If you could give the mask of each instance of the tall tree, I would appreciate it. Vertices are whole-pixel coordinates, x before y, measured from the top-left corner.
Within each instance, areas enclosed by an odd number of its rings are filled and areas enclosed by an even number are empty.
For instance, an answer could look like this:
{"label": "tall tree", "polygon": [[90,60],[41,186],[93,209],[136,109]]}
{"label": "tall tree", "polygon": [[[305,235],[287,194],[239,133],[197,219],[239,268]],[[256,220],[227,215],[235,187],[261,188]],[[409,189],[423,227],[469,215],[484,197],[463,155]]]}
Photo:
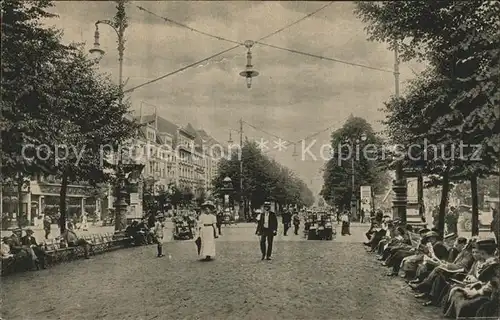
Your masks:
{"label": "tall tree", "polygon": [[66,213],[66,196],[68,184],[72,182],[87,181],[93,184],[109,181],[116,183],[111,175],[107,174],[105,170],[110,164],[105,161],[111,153],[119,158],[118,151],[120,146],[132,137],[137,126],[126,117],[129,113],[127,104],[119,103],[121,93],[118,86],[112,83],[110,79],[98,73],[95,67],[95,62],[88,59],[79,49],[68,55],[66,59],[54,68],[54,80],[51,87],[51,95],[48,99],[52,105],[51,114],[57,120],[53,127],[57,129],[56,146],[63,146],[62,155],[59,151],[52,153],[49,158],[54,164],[53,168],[54,172],[61,180],[60,205],[61,214],[60,229],[64,232]]}
{"label": "tall tree", "polygon": [[22,204],[22,191],[31,174],[46,170],[44,164],[40,159],[23,156],[23,151],[28,144],[39,145],[43,138],[50,134],[52,124],[50,114],[45,111],[51,107],[46,104],[47,85],[50,81],[52,67],[57,64],[60,59],[66,55],[68,48],[60,42],[60,32],[52,28],[44,28],[40,20],[55,17],[46,10],[52,6],[51,1],[7,0],[1,3],[1,24],[2,40],[1,57],[2,61],[1,84],[1,112],[2,116],[0,120],[1,138],[0,162],[1,166],[1,184],[8,182],[17,186],[18,192],[18,218],[21,222],[25,213],[21,212]]}
{"label": "tall tree", "polygon": [[[454,146],[461,144],[482,146],[484,152],[480,161],[475,160],[473,148],[466,148],[460,157],[448,148],[445,159],[443,155],[425,163],[427,171],[438,173],[442,187],[442,195],[439,220],[439,230],[444,231],[444,216],[448,197],[449,183],[454,180],[470,180],[474,186],[478,178],[493,172],[492,168],[498,163],[500,120],[499,104],[500,100],[499,80],[500,74],[500,3],[493,1],[462,2],[458,1],[443,1],[430,4],[422,1],[395,1],[391,2],[359,2],[357,12],[368,25],[367,30],[371,39],[390,43],[392,47],[397,43],[404,60],[417,59],[427,61],[430,65],[421,82],[412,88],[410,95],[420,112],[415,115],[422,120],[422,128],[418,138],[430,138],[441,145]],[[403,126],[411,122],[401,122],[398,126]],[[410,139],[418,136],[409,134]],[[477,204],[473,211],[477,214]],[[399,116],[392,116],[394,121]],[[476,193],[472,198],[478,198]]]}
{"label": "tall tree", "polygon": [[[385,189],[388,177],[383,166],[384,162],[380,153],[382,145],[382,140],[375,135],[371,126],[365,119],[351,116],[342,127],[331,134],[331,142],[333,153],[332,158],[326,163],[323,176],[324,182],[321,195],[327,202],[333,205],[341,207],[350,207],[350,203],[354,189],[355,195],[359,199],[360,185],[371,185],[375,193],[379,193]],[[354,187],[352,184],[352,176],[354,173]],[[362,139],[363,136],[367,138],[364,142]]]}
{"label": "tall tree", "polygon": [[222,197],[225,191],[223,190],[225,177],[230,177],[233,182],[233,197],[238,198],[241,194],[247,200],[251,202],[253,208],[260,208],[266,200],[273,200],[282,205],[311,205],[314,201],[312,193],[304,182],[295,176],[292,171],[275,161],[270,159],[262,153],[255,143],[246,141],[242,149],[241,154],[243,161],[243,189],[241,190],[238,182],[240,178],[240,172],[238,155],[234,153],[230,159],[223,159],[219,164],[218,176],[213,180],[214,192],[218,197]]}

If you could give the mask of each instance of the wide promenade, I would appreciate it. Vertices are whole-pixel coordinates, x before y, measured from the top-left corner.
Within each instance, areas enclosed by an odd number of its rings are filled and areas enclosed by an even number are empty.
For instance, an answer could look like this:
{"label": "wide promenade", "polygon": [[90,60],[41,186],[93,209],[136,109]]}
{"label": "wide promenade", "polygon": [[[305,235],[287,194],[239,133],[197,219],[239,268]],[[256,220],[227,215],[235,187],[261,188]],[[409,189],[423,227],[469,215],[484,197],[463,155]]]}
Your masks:
{"label": "wide promenade", "polygon": [[217,256],[214,262],[199,262],[193,241],[167,241],[164,246],[167,255],[163,258],[155,258],[155,245],[121,250],[53,267],[42,271],[17,274],[2,279],[2,319],[190,319],[415,319],[441,319],[434,311],[422,308],[413,297],[405,292],[401,280],[387,278],[384,271],[364,249],[361,243],[366,226],[352,228],[352,236],[339,236],[334,241],[306,241],[300,236],[277,236],[272,261],[261,261],[258,242],[253,224],[242,224],[237,227],[226,227],[217,242]]}

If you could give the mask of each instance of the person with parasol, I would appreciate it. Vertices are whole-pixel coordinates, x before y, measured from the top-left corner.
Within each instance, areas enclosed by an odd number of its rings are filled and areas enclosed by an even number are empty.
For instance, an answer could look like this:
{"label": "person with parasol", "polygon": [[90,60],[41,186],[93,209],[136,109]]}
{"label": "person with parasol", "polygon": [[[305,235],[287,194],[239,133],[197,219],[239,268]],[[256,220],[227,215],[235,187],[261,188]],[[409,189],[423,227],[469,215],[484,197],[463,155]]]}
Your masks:
{"label": "person with parasol", "polygon": [[198,255],[205,257],[204,260],[208,261],[214,258],[216,254],[215,238],[218,237],[216,228],[217,222],[216,216],[214,214],[216,208],[212,201],[205,201],[201,206],[201,213],[198,219],[197,226],[198,232],[198,236],[195,242],[197,246]]}

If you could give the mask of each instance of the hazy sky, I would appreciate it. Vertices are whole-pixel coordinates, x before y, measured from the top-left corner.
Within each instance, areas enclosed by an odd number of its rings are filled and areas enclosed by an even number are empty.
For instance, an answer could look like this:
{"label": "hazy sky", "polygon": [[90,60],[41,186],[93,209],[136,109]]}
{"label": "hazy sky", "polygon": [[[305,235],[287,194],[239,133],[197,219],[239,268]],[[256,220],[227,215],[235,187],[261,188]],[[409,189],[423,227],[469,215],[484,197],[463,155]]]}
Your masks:
{"label": "hazy sky", "polygon": [[[294,142],[328,127],[339,128],[349,115],[364,117],[377,131],[382,129],[379,122],[384,116],[379,110],[394,91],[394,78],[392,74],[319,59],[257,45],[252,50],[254,68],[261,74],[253,80],[252,89],[246,89],[245,79],[239,76],[246,64],[246,49],[241,47],[200,65],[136,90],[129,95],[133,109],[138,112],[142,102],[157,106],[159,115],[184,126],[189,122],[196,127],[204,129],[221,142],[228,140],[228,129],[238,129],[239,118],[268,132]],[[159,15],[207,32],[237,41],[254,40],[271,33],[327,4],[323,2],[230,2],[147,1],[127,3],[129,23],[126,33],[124,68],[124,79],[128,79],[126,89],[135,86],[217,53],[235,44],[214,39],[174,25],[136,8],[141,6]],[[393,70],[394,54],[388,50],[386,45],[367,41],[364,25],[353,13],[354,4],[350,2],[336,2],[315,15],[265,40],[266,43],[336,59]],[[85,42],[89,50],[93,46],[94,22],[101,19],[112,19],[116,11],[114,2],[57,2],[52,11],[60,16],[48,23],[64,30],[64,40],[70,42]],[[244,133],[250,139],[270,141],[268,154],[293,170],[308,183],[315,193],[320,190],[322,183],[320,170],[325,162],[292,157],[293,147],[280,152],[273,148],[275,138],[244,125]],[[118,79],[116,35],[111,28],[103,25],[100,29],[101,47],[107,52],[101,63],[102,70]],[[401,64],[401,88],[404,89],[404,81],[414,77],[412,70],[419,72],[423,66],[415,64]],[[328,143],[331,130],[316,136],[316,153],[321,144]],[[143,114],[154,113],[154,107],[143,104]],[[299,143],[297,150],[300,155],[302,149]]]}

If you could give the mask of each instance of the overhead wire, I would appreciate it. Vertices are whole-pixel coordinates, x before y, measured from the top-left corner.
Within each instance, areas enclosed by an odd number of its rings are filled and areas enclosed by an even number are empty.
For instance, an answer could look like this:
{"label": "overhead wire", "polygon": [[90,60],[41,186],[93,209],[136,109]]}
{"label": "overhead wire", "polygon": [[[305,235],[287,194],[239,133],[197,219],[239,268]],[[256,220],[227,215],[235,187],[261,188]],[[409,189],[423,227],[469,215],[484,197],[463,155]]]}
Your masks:
{"label": "overhead wire", "polygon": [[302,141],[305,141],[314,137],[322,133],[332,129],[338,126],[338,124],[333,125],[311,134],[295,141],[286,139],[275,134],[269,132],[245,121],[242,122],[244,123],[256,130],[268,135],[279,139],[292,145],[296,144]]}
{"label": "overhead wire", "polygon": [[[335,62],[358,67],[385,72],[392,73],[395,71],[388,69],[380,68],[353,62],[351,62],[335,58],[327,57],[321,55],[309,53],[293,49],[278,46],[262,42],[261,41],[270,37],[302,21],[308,18],[331,5],[334,2],[330,2],[305,16],[279,29],[274,32],[255,41],[256,44],[292,53],[311,57],[323,60]],[[163,20],[195,32],[215,39],[240,45],[244,45],[244,43],[206,32],[176,21],[167,17],[164,17],[157,14],[140,6],[135,6],[139,9]]]}
{"label": "overhead wire", "polygon": [[283,138],[275,134],[271,133],[267,131],[257,127],[245,121],[241,121],[246,124],[252,128],[256,130],[261,132],[278,139],[282,140],[284,142],[292,143],[292,141]]}
{"label": "overhead wire", "polygon": [[[237,45],[233,46],[211,56],[198,61],[178,69],[174,71],[157,78],[153,79],[142,84],[123,91],[124,93],[128,93],[140,88],[158,81],[178,73],[212,59],[223,54],[233,50],[243,45],[242,43],[221,37],[208,34],[208,33],[195,29],[181,23],[175,22],[178,26],[186,27],[192,31],[216,38],[219,40],[227,41],[237,43]],[[275,35],[276,34],[283,31],[292,26],[302,21],[332,4],[334,2],[330,2],[330,3],[299,19],[265,36],[258,39],[257,41],[261,41]],[[151,13],[151,12],[141,7],[135,6],[142,10],[146,12]],[[166,18],[160,17],[165,20],[173,23],[173,20]],[[159,16],[153,13],[155,16]]]}
{"label": "overhead wire", "polygon": [[257,42],[264,40],[294,25],[304,20],[321,11],[334,3],[336,1],[332,1],[327,4],[314,11],[299,19],[283,27],[268,35],[261,38],[256,41]]}
{"label": "overhead wire", "polygon": [[212,59],[223,54],[233,50],[239,47],[241,45],[237,45],[230,48],[228,48],[215,54],[208,57],[195,62],[180,68],[176,70],[159,77],[146,82],[126,90],[124,90],[124,93],[132,92],[133,91],[140,88],[158,81],[178,73],[195,66],[199,64]]}
{"label": "overhead wire", "polygon": [[373,70],[391,73],[395,72],[392,70],[369,66],[367,65],[351,62],[346,61],[335,58],[331,58],[315,54],[313,54],[293,49],[292,49],[281,47],[274,45],[265,43],[258,41],[255,43],[265,46],[280,50],[311,57],[323,60],[331,61],[348,65],[360,67]]}

